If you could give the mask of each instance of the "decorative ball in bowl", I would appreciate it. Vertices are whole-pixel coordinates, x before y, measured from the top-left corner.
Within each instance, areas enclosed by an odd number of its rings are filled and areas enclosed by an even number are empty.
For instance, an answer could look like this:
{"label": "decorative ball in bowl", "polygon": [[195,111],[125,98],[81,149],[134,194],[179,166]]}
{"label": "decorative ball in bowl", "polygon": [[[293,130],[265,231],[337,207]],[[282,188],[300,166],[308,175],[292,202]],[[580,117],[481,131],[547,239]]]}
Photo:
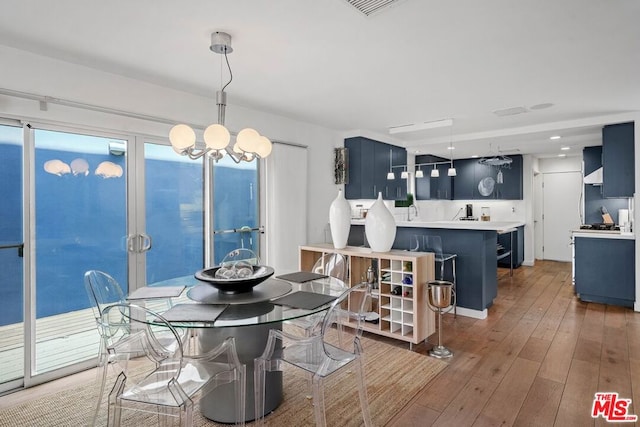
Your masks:
{"label": "decorative ball in bowl", "polygon": [[274,274],[274,269],[268,266],[252,265],[242,265],[238,267],[224,265],[202,270],[195,272],[195,278],[208,284],[216,288],[220,292],[226,294],[236,294],[240,293],[251,292],[255,286],[261,283]]}

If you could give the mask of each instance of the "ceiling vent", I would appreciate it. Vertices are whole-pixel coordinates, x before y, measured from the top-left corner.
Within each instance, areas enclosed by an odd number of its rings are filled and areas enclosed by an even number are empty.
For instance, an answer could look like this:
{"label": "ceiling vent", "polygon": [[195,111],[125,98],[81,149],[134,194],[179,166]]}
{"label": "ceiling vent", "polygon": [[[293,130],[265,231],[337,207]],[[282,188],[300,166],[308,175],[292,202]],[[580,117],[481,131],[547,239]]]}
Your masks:
{"label": "ceiling vent", "polygon": [[397,3],[401,0],[347,0],[345,1],[354,7],[362,13],[367,16],[369,16],[380,11],[385,8],[395,3]]}
{"label": "ceiling vent", "polygon": [[493,111],[494,114],[501,117],[503,116],[507,116],[520,114],[528,112],[527,108],[521,107],[511,107],[513,108],[508,108],[500,110],[497,110]]}

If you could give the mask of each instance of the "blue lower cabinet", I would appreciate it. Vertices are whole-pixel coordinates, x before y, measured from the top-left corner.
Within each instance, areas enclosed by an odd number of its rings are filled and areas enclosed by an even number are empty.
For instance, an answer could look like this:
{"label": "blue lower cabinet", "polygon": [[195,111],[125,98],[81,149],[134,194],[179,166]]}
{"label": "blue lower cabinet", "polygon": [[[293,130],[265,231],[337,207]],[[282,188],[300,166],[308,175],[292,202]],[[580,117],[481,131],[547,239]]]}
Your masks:
{"label": "blue lower cabinet", "polygon": [[[524,263],[524,226],[520,226],[512,233],[498,234],[498,244],[502,246],[503,250],[501,251],[511,251],[511,256],[513,259],[513,268],[518,268]],[[498,266],[509,268],[511,264],[510,257],[506,256],[498,259]],[[498,256],[500,256],[500,250],[498,250]]]}
{"label": "blue lower cabinet", "polygon": [[[444,253],[457,254],[456,267],[456,291],[458,307],[481,311],[489,308],[492,304],[497,295],[497,257],[496,253],[497,239],[497,231],[408,227],[397,227],[393,249],[408,250],[415,235],[421,240],[425,236],[441,236]],[[364,225],[351,225],[348,243],[351,246],[363,246],[365,242]],[[453,280],[450,262],[444,270],[444,280],[451,281]]]}
{"label": "blue lower cabinet", "polygon": [[626,239],[604,238],[574,237],[575,253],[575,291],[581,300],[585,301],[629,307],[633,307],[635,299],[635,241]]}

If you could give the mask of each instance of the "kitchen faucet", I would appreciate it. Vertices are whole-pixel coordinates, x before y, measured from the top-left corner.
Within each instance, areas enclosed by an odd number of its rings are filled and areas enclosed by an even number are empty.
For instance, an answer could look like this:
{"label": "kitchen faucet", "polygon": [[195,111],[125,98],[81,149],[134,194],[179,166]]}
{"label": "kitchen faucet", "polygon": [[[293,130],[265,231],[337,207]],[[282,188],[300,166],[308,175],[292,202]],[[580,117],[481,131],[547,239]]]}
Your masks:
{"label": "kitchen faucet", "polygon": [[415,212],[414,217],[418,217],[419,214],[417,206],[414,204],[410,204],[412,205],[408,206],[407,215],[407,221],[411,221],[411,209],[413,208]]}

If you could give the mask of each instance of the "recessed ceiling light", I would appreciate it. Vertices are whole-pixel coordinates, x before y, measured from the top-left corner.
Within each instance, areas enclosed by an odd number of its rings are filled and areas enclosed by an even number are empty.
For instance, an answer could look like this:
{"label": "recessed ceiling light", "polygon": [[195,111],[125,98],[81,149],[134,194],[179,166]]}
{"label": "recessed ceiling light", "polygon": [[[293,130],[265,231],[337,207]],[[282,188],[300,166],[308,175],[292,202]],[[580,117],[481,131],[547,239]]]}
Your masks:
{"label": "recessed ceiling light", "polygon": [[449,150],[453,150],[456,148],[452,146],[450,146],[446,148]]}
{"label": "recessed ceiling light", "polygon": [[566,151],[566,150],[570,150],[570,147],[566,146],[561,147],[561,150]]}
{"label": "recessed ceiling light", "polygon": [[480,156],[476,155],[473,155],[470,157],[474,158],[478,158]]}
{"label": "recessed ceiling light", "polygon": [[556,140],[561,139],[561,136],[557,135],[553,135],[555,136],[552,136],[548,139],[552,140]]}
{"label": "recessed ceiling light", "polygon": [[559,154],[558,157],[566,157],[566,154]]}

